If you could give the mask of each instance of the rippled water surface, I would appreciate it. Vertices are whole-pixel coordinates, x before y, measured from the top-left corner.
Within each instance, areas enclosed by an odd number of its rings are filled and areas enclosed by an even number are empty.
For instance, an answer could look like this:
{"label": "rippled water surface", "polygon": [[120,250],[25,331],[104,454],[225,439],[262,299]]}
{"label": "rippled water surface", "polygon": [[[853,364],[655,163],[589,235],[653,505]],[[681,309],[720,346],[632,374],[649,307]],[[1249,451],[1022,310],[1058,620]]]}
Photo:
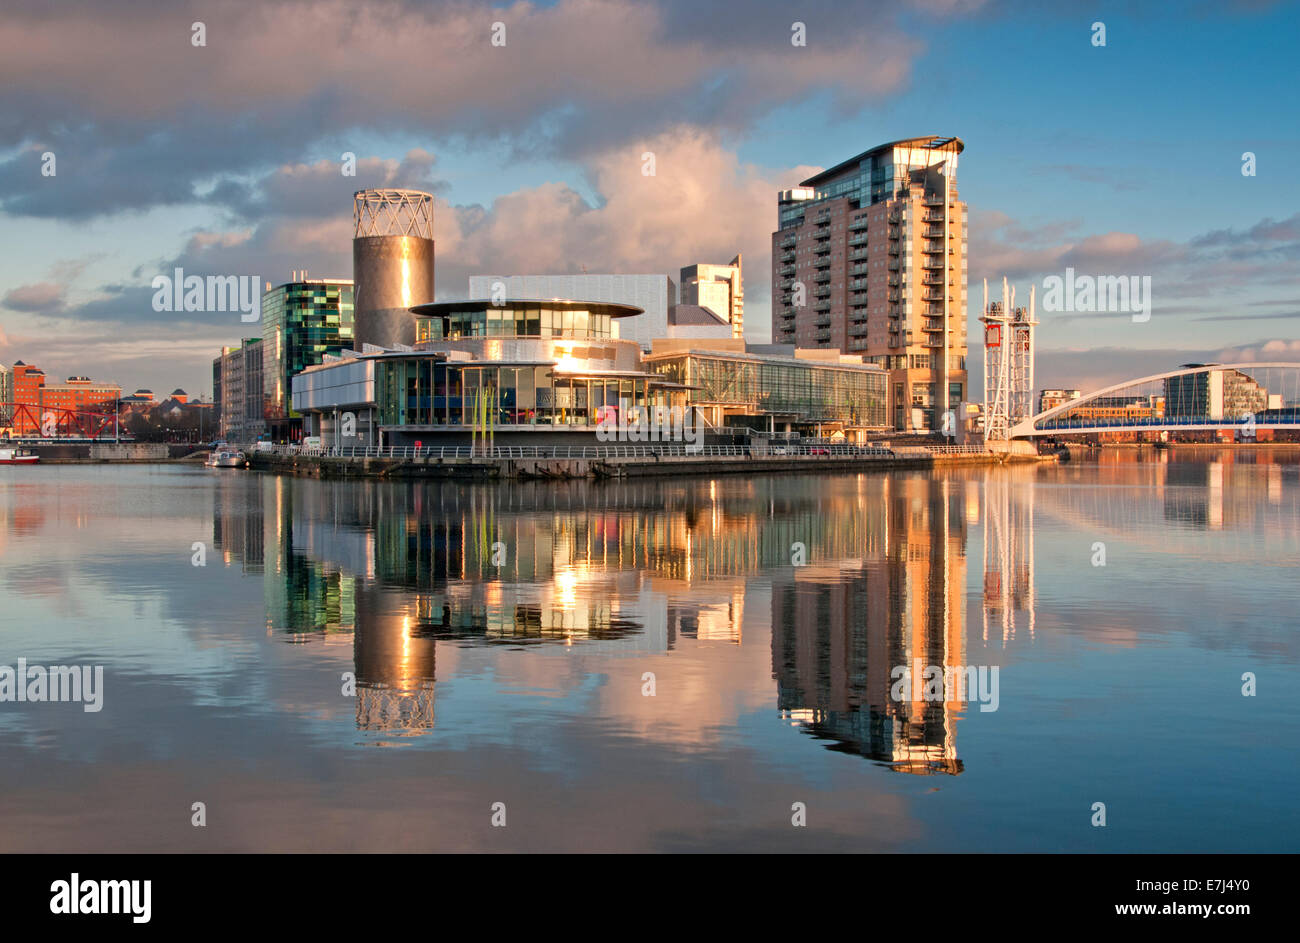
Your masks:
{"label": "rippled water surface", "polygon": [[[1294,801],[1300,726],[1296,569],[1300,559],[1299,466],[1283,452],[1106,455],[1100,463],[916,473],[498,485],[318,481],[176,466],[0,468],[0,665],[103,665],[102,711],[71,703],[0,702],[0,850],[631,850],[1140,851],[1297,850],[1300,827]],[[899,691],[901,666],[982,669],[987,687],[966,692]],[[1105,803],[1106,827],[1092,826],[1097,802]],[[190,824],[201,801],[207,826]],[[801,802],[807,826],[791,826]]]}

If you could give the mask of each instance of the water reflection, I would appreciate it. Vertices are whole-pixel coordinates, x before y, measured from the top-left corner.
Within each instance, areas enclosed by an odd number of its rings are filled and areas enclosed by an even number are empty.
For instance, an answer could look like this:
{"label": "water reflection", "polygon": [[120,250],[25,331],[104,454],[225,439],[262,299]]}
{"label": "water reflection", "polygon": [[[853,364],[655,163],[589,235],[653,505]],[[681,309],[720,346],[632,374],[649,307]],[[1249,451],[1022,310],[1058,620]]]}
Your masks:
{"label": "water reflection", "polygon": [[[416,733],[433,728],[438,646],[574,647],[613,657],[670,653],[682,639],[726,645],[744,644],[748,583],[770,588],[770,611],[749,616],[769,623],[774,702],[784,718],[834,751],[855,754],[908,773],[960,775],[957,728],[967,700],[926,700],[918,683],[905,699],[891,693],[896,666],[919,664],[958,669],[1013,644],[1032,644],[1036,634],[1035,511],[1101,536],[1155,533],[1145,516],[1203,529],[1248,523],[1258,531],[1260,509],[1280,509],[1282,466],[1225,489],[1225,465],[1136,456],[1102,488],[1059,487],[1078,478],[1078,467],[835,479],[771,478],[742,482],[525,483],[502,488],[435,483],[321,482],[266,478],[227,485],[216,496],[213,535],[224,555],[263,575],[268,631],[297,643],[336,633],[352,633],[359,730]],[[967,617],[969,535],[978,526],[981,544],[970,599],[979,609],[978,621]],[[1294,545],[1297,531],[1292,525],[1274,535]],[[1159,499],[1134,501],[1133,488]],[[980,649],[978,659],[968,653],[968,637]]]}
{"label": "water reflection", "polygon": [[[416,733],[433,727],[437,645],[572,646],[617,657],[671,652],[681,639],[725,645],[743,644],[747,582],[770,585],[771,660],[776,704],[783,716],[828,746],[915,773],[961,773],[955,727],[965,701],[925,701],[919,684],[909,700],[891,698],[891,670],[915,662],[956,668],[965,663],[967,528],[978,522],[981,503],[1002,517],[1018,506],[1010,475],[991,483],[968,477],[864,476],[841,479],[833,490],[815,479],[762,479],[747,483],[690,482],[667,487],[659,482],[524,484],[507,488],[462,487],[440,483],[312,482],[281,478],[257,479],[251,501],[234,483],[216,494],[213,536],[224,555],[263,577],[269,631],[298,643],[334,633],[353,633],[358,729]],[[1006,568],[1007,595],[985,592],[985,619],[1005,620],[1008,609],[1032,599],[1032,567],[1009,568],[1023,557],[1023,528],[986,527],[999,549],[985,564],[985,587],[1002,587],[999,567]]]}
{"label": "water reflection", "polygon": [[866,480],[867,536],[856,559],[841,559],[828,566],[801,568],[773,577],[773,660],[779,707],[815,737],[833,742],[832,748],[887,762],[893,769],[913,773],[960,773],[964,767],[957,755],[955,720],[963,702],[923,700],[920,684],[914,686],[907,701],[892,697],[893,669],[920,660],[923,665],[955,667],[965,663],[964,604],[966,522],[960,490],[948,479],[907,478]]}
{"label": "water reflection", "polygon": [[[224,849],[402,847],[502,847],[479,801],[499,794],[530,825],[509,840],[560,849],[772,848],[790,840],[790,801],[810,801],[810,849],[1097,850],[1096,839],[1060,797],[1088,792],[1124,806],[1145,828],[1107,833],[1123,850],[1206,849],[1200,811],[1216,802],[1233,817],[1208,843],[1217,848],[1280,847],[1293,793],[1285,750],[1300,729],[1295,669],[1300,649],[1285,607],[1300,554],[1299,466],[1269,454],[1200,453],[1194,461],[1114,450],[1090,464],[919,474],[485,486],[299,480],[178,468],[51,467],[38,477],[0,474],[0,633],[10,657],[48,664],[104,663],[109,705],[102,713],[31,708],[0,710],[0,794],[10,847],[137,847],[196,848],[186,817],[160,826],[156,810],[175,802],[179,775],[242,821],[217,834]],[[1001,667],[1001,709],[985,714],[977,701],[894,694],[893,671],[906,664]],[[1242,698],[1239,678],[1255,672],[1268,696]],[[193,541],[208,545],[207,568],[190,564]],[[1108,566],[1091,566],[1094,543],[1107,545]],[[657,696],[643,696],[643,673],[657,674]],[[567,815],[554,798],[581,795]],[[284,817],[286,795],[304,814]],[[1177,793],[1178,809],[1151,799]]]}

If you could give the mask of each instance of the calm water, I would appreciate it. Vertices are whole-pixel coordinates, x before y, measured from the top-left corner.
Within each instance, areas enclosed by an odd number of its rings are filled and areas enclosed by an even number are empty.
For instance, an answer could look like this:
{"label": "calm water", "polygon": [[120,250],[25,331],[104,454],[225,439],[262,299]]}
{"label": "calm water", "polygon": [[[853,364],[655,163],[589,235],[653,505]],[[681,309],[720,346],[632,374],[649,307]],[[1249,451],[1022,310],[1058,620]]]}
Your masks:
{"label": "calm water", "polygon": [[[1294,787],[1300,738],[1296,571],[1300,558],[1300,468],[1292,457],[1225,452],[1194,461],[1110,456],[1101,464],[907,474],[490,486],[425,483],[323,482],[175,466],[0,468],[0,663],[103,665],[103,710],[67,703],[0,703],[0,850],[868,850],[901,851],[1138,850],[1293,850],[1300,846]],[[981,712],[978,698],[894,696],[892,668],[919,660],[925,665],[998,667],[998,709]],[[206,828],[190,825],[194,802],[206,803]],[[1256,675],[1258,696],[1242,697],[1243,673]],[[1095,802],[1105,802],[1107,827],[1091,827]],[[791,827],[794,802],[805,804],[807,827]],[[506,828],[490,824],[496,802],[505,803]]]}

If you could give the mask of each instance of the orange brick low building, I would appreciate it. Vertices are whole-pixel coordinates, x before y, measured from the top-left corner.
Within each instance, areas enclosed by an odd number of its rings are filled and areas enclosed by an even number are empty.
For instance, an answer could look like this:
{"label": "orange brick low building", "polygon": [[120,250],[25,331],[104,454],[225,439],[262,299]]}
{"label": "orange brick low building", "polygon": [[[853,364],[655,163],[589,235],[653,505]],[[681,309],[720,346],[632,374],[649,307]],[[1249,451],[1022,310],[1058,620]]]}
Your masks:
{"label": "orange brick low building", "polygon": [[112,414],[121,395],[121,387],[115,384],[96,381],[80,376],[69,377],[64,383],[48,383],[44,371],[18,360],[12,367],[12,390],[13,402],[28,409],[14,409],[12,430],[14,435],[27,435],[40,434],[41,415],[48,410],[85,411]]}

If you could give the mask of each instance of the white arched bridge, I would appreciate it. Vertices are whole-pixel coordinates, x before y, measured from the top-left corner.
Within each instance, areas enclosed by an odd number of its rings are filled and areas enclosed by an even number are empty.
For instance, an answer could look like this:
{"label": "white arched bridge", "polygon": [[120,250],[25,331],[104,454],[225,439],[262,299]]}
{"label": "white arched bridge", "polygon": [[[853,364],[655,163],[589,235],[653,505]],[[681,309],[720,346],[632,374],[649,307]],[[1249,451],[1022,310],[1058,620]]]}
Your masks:
{"label": "white arched bridge", "polygon": [[1234,364],[1188,364],[1171,371],[1130,380],[1077,397],[1012,424],[1009,437],[1013,439],[1106,433],[1211,431],[1233,429],[1251,437],[1258,429],[1300,429],[1300,363],[1265,362]]}

